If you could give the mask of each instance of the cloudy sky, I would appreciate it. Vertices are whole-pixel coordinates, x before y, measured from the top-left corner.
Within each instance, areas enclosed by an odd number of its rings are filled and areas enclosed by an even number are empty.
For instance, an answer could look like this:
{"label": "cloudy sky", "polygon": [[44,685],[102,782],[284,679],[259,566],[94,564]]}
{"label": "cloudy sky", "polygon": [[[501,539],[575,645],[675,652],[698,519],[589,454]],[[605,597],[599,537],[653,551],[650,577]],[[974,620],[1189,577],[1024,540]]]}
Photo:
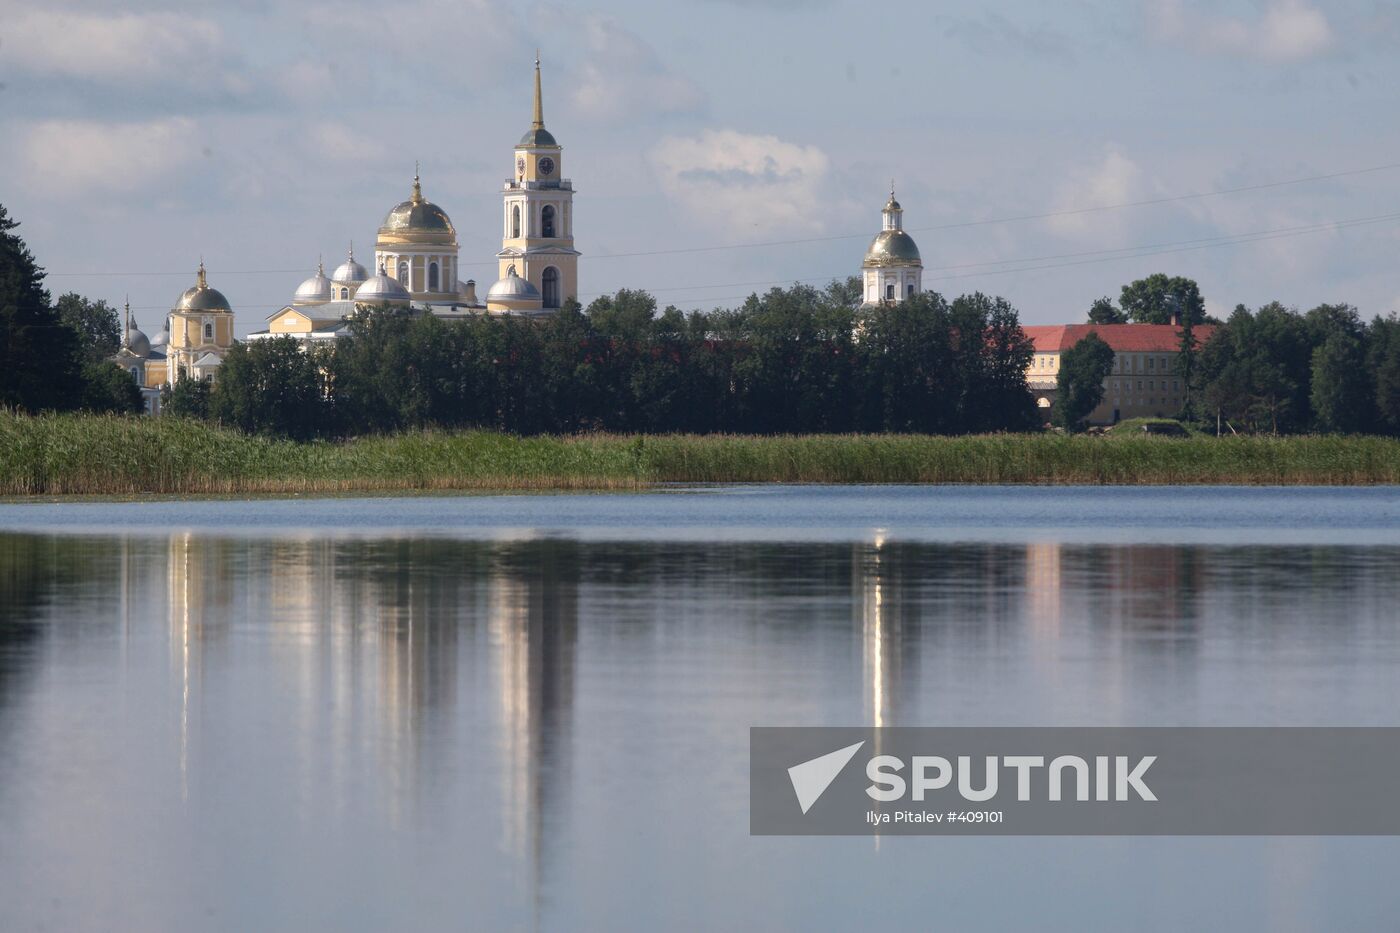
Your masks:
{"label": "cloudy sky", "polygon": [[595,0],[591,2],[170,0],[0,0],[0,197],[50,276],[50,288],[131,303],[149,330],[188,283],[201,254],[239,314],[239,332],[258,329],[323,255],[333,267],[353,238],[366,258],[383,213],[408,194],[415,159],[421,161],[425,194],[448,210],[460,234],[463,269],[485,284],[494,278],[500,182],[512,171],[511,147],[530,121],[530,71],[536,45],[544,54],[546,123],[564,145],[565,174],[575,180],[582,297],[637,286],[685,309],[732,303],[771,284],[824,280],[856,272],[893,176],[926,265],[925,285],[950,294],[981,289],[1011,298],[1029,324],[1080,320],[1094,298],[1155,270],[1195,277],[1215,311],[1277,298],[1295,306],[1347,300],[1369,315],[1400,309],[1400,2],[1381,0],[1082,0],[1068,3],[916,0]]}

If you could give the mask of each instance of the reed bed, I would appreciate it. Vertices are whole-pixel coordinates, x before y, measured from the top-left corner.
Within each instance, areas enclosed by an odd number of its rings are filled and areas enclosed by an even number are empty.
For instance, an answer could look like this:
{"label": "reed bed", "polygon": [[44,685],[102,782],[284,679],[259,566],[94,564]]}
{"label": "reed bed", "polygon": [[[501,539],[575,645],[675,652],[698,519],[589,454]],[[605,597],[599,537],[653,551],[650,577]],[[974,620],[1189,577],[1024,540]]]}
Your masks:
{"label": "reed bed", "polygon": [[1214,438],[1094,437],[1053,435],[925,436],[585,436],[519,438],[484,432],[448,433],[427,432],[308,444],[254,437],[192,421],[75,415],[24,416],[0,413],[0,496],[279,494],[426,490],[629,490],[665,483],[808,483],[1376,485],[1400,483],[1400,440],[1369,437]]}

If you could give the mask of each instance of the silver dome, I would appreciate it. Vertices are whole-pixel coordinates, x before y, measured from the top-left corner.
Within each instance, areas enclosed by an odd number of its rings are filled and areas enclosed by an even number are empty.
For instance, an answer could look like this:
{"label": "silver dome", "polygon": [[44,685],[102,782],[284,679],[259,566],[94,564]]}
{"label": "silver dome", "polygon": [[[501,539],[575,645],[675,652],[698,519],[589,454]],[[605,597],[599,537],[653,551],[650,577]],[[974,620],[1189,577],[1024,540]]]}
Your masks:
{"label": "silver dome", "polygon": [[164,327],[160,333],[150,340],[150,346],[153,348],[165,347],[169,341],[169,320],[167,317]]}
{"label": "silver dome", "polygon": [[151,342],[143,332],[133,324],[126,332],[124,343],[124,347],[139,357],[145,357],[150,354]]}
{"label": "silver dome", "polygon": [[337,285],[357,285],[368,280],[370,276],[368,271],[365,267],[354,260],[353,247],[349,251],[347,261],[339,266],[333,273],[331,277],[332,282]]}
{"label": "silver dome", "polygon": [[387,275],[382,264],[379,273],[359,286],[354,295],[355,302],[359,304],[394,304],[407,305],[411,299],[409,292],[395,279]]}
{"label": "silver dome", "polygon": [[318,270],[315,275],[303,281],[294,294],[293,304],[303,305],[322,304],[331,301],[333,296],[331,280],[324,275],[323,267],[318,264]]}
{"label": "silver dome", "polygon": [[487,294],[487,302],[518,303],[537,301],[542,301],[542,297],[538,289],[527,280],[522,278],[512,269],[507,276],[493,284]]}

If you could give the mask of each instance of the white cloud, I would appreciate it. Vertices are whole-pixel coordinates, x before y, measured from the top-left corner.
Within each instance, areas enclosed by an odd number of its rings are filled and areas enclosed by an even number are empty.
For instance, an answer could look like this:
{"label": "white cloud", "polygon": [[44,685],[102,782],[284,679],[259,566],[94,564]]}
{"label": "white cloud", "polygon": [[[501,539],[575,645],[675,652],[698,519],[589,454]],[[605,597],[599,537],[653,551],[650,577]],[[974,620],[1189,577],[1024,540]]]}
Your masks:
{"label": "white cloud", "polygon": [[589,16],[581,26],[587,53],[575,79],[570,101],[581,116],[598,121],[613,122],[638,116],[692,112],[704,104],[704,94],[693,82],[670,71],[650,45],[612,20],[598,16]]}
{"label": "white cloud", "polygon": [[1198,12],[1188,7],[1184,0],[1150,0],[1147,10],[1149,25],[1155,37],[1160,40],[1181,44],[1203,53],[1252,57],[1279,62],[1300,61],[1323,55],[1333,47],[1335,36],[1326,15],[1306,0],[1269,0],[1261,15],[1249,19]]}
{"label": "white cloud", "polygon": [[202,81],[213,73],[217,79],[231,80],[230,75],[218,74],[227,48],[221,27],[212,20],[171,12],[103,14],[32,9],[11,19],[4,28],[4,58],[12,67],[38,76],[124,82],[150,81],[173,76]]}
{"label": "white cloud", "polygon": [[[1146,184],[1142,168],[1118,147],[1110,145],[1100,161],[1074,174],[1058,187],[1054,211],[1075,211],[1140,200],[1145,196]],[[1071,213],[1049,218],[1047,222],[1052,232],[1069,236],[1078,236],[1088,233],[1122,233],[1123,211]]]}
{"label": "white cloud", "polygon": [[59,120],[40,122],[31,128],[23,144],[24,162],[33,187],[51,194],[74,195],[93,192],[126,193],[147,189],[162,181],[201,152],[197,125],[187,118],[175,118],[137,123],[113,123]]}
{"label": "white cloud", "polygon": [[707,225],[732,235],[763,234],[798,229],[812,232],[823,230],[830,160],[819,148],[786,142],[774,136],[745,134],[732,130],[707,130],[694,137],[666,137],[653,150],[650,157],[666,194]]}

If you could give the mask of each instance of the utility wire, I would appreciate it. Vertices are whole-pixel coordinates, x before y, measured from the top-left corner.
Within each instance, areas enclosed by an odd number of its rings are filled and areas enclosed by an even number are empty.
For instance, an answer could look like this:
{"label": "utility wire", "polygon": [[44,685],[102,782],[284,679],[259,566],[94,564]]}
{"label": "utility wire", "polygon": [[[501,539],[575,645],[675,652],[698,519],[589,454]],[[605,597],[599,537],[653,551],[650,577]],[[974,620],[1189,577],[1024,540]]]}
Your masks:
{"label": "utility wire", "polygon": [[[931,226],[907,228],[909,232],[930,232],[1083,215],[1132,208],[1158,205],[1259,191],[1400,169],[1400,162],[1278,181],[1128,202],[1055,211],[957,222]],[[757,242],[616,253],[601,253],[589,256],[590,260],[629,258],[712,252],[737,249],[748,249],[869,238],[871,233],[864,233]],[[48,273],[48,277],[186,276],[191,272],[148,272],[114,271],[110,272],[70,272]],[[266,270],[219,270],[213,273],[221,276],[232,275],[291,274],[306,273],[307,269],[270,269]],[[459,262],[459,267],[495,267],[495,262]]]}

